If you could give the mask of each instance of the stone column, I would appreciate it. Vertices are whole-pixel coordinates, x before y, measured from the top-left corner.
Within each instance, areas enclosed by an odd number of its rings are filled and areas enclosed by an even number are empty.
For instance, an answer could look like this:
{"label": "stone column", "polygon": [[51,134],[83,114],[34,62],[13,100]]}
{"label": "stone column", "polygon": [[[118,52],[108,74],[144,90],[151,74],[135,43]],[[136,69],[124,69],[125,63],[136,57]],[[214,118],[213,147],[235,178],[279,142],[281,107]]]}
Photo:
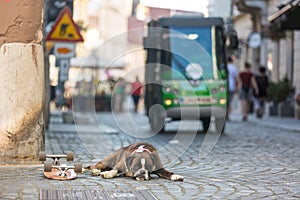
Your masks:
{"label": "stone column", "polygon": [[0,11],[1,15],[0,26],[0,92],[1,90],[0,100],[0,164],[13,164],[32,163],[37,161],[37,156],[39,151],[44,149],[44,122],[43,118],[44,96],[44,62],[42,40],[42,24],[43,4],[43,0],[0,0]]}

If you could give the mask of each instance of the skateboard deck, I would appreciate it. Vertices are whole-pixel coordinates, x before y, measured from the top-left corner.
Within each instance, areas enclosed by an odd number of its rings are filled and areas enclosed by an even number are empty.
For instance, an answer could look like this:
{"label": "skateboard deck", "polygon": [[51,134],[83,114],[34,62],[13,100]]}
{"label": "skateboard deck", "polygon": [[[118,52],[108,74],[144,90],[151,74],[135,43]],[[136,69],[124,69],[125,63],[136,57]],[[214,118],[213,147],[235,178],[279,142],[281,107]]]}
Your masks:
{"label": "skateboard deck", "polygon": [[44,176],[50,179],[59,180],[71,180],[76,178],[77,176],[77,175],[74,170],[75,169],[70,169],[65,172],[65,176],[61,176],[61,174],[60,170],[56,169],[57,168],[52,168],[51,172],[48,172],[44,171]]}
{"label": "skateboard deck", "polygon": [[[47,156],[45,152],[40,152],[39,156],[39,160],[41,161],[45,161],[44,164],[44,176],[50,179],[59,180],[71,180],[76,178],[77,176],[76,172],[77,173],[81,173],[82,171],[82,164],[77,162],[73,163],[72,165],[62,164],[61,165],[61,160],[65,159],[65,161],[74,161],[74,153],[72,152],[67,152],[66,154],[56,155],[48,155]],[[51,158],[52,162],[46,161],[48,157],[50,160]]]}

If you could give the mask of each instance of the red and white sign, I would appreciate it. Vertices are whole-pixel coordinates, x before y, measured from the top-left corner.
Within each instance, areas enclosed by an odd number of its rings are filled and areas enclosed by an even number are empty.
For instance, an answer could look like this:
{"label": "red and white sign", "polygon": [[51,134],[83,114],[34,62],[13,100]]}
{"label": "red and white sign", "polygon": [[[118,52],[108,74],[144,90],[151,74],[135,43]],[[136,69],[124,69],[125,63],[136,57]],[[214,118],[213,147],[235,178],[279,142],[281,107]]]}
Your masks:
{"label": "red and white sign", "polygon": [[66,43],[61,42],[57,42],[56,44],[55,42],[54,50],[54,54],[56,57],[57,58],[70,58],[75,57],[75,43],[70,43],[66,42]]}

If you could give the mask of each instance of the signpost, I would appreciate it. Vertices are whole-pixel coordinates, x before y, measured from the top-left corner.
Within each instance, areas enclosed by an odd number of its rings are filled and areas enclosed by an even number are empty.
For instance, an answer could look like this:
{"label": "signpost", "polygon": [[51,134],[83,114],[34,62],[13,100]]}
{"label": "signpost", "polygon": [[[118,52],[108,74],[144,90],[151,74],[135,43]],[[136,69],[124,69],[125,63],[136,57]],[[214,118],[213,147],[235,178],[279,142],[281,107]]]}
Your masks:
{"label": "signpost", "polygon": [[58,60],[60,59],[59,81],[58,85],[56,89],[56,94],[60,94],[56,102],[64,102],[64,82],[68,80],[68,75],[70,64],[70,59],[75,56],[75,43],[84,41],[82,36],[79,31],[77,26],[73,20],[71,12],[69,8],[65,7],[60,13],[46,38],[46,41],[51,42],[55,42],[54,49],[54,54]]}
{"label": "signpost", "polygon": [[68,77],[69,68],[69,64],[70,60],[68,59],[61,59],[60,62],[59,80],[63,82],[68,80],[69,76]]}

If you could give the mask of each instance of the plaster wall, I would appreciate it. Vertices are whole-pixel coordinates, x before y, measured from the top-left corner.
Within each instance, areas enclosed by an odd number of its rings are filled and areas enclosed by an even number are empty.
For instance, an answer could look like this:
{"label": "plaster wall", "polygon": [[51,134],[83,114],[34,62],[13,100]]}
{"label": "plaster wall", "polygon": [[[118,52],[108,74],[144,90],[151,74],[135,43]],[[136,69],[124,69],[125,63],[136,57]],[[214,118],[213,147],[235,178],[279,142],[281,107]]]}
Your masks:
{"label": "plaster wall", "polygon": [[43,35],[41,27],[42,21],[42,17],[43,1],[39,0],[0,0],[0,14],[1,18],[0,25],[0,46],[6,43],[18,42],[31,43],[41,43]]}
{"label": "plaster wall", "polygon": [[0,24],[0,92],[1,90],[0,101],[0,164],[14,164],[31,163],[37,160],[38,152],[44,149],[44,125],[43,114],[45,89],[44,78],[44,62],[42,40],[43,36],[42,29],[43,1],[39,0],[6,0],[0,2],[0,13],[1,17]]}

